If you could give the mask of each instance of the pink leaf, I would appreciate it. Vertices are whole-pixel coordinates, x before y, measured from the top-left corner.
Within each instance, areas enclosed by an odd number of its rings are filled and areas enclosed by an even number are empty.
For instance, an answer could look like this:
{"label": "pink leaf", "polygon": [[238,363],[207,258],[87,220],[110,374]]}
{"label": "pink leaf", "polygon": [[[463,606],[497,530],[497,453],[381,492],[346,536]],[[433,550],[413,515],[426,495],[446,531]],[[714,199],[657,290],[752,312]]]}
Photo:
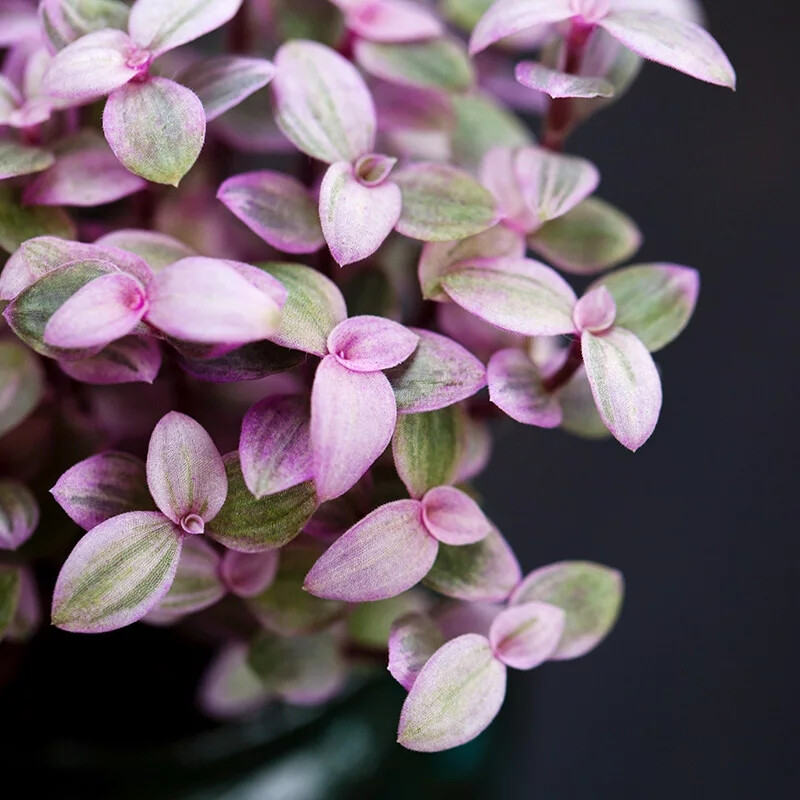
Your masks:
{"label": "pink leaf", "polygon": [[707,31],[690,21],[647,11],[621,10],[614,11],[598,22],[606,31],[640,56],[676,69],[700,80],[733,89],[736,85],[736,74],[729,60],[717,42]]}
{"label": "pink leaf", "polygon": [[162,361],[161,349],[158,342],[153,338],[144,336],[127,336],[112,343],[95,355],[82,359],[70,361],[59,361],[59,366],[63,372],[79,382],[96,385],[115,385],[126,383],[142,382],[152,384],[159,372]]}
{"label": "pink leaf", "polygon": [[456,303],[485,321],[503,329],[528,336],[543,336],[573,333],[572,311],[576,300],[573,290],[555,271],[536,261],[524,259],[499,258],[495,259],[482,259],[463,262],[442,278],[442,287]]}
{"label": "pink leaf", "polygon": [[372,98],[361,76],[350,62],[328,47],[312,41],[294,40],[283,45],[276,54],[275,63],[278,71],[272,85],[275,102],[275,118],[279,127],[298,149],[317,159],[330,163],[341,161],[350,162],[374,150],[376,123],[375,109]]}
{"label": "pink leaf", "polygon": [[[271,293],[243,275],[235,262],[199,257],[191,257],[177,261],[159,272],[153,282],[150,294],[150,308],[146,320],[166,334],[185,341],[208,344],[229,343],[243,344],[266,339],[277,330],[280,320],[280,305]],[[266,279],[270,277],[256,270]]]}
{"label": "pink leaf", "polygon": [[128,170],[150,181],[177,187],[181,180],[194,164],[202,149],[205,138],[206,122],[202,103],[192,91],[166,78],[150,76],[147,80],[132,82],[112,92],[106,104],[103,115],[103,129],[107,140],[117,158]]}
{"label": "pink leaf", "polygon": [[577,332],[588,331],[595,334],[608,330],[614,323],[617,311],[616,305],[612,293],[603,285],[589,291],[578,301],[573,312],[573,317]]}
{"label": "pink leaf", "polygon": [[324,234],[332,255],[340,266],[363,260],[374,253],[381,245],[397,223],[402,209],[402,197],[399,187],[390,181],[377,186],[366,186],[357,180],[352,166],[346,162],[338,162],[331,165],[325,175],[320,190],[319,214]]}
{"label": "pink leaf", "polygon": [[565,614],[562,609],[544,602],[530,602],[520,605],[515,605],[500,612],[491,625],[489,639],[496,657],[509,667],[521,670],[528,670],[538,666],[552,656],[558,645],[564,630],[565,622]]}
{"label": "pink leaf", "polygon": [[515,347],[498,351],[493,355],[487,367],[490,400],[510,417],[520,423],[545,428],[555,428],[561,424],[562,414],[558,400],[552,395],[545,391],[541,374],[538,369],[525,352]]}
{"label": "pink leaf", "polygon": [[421,669],[433,654],[444,642],[442,634],[435,623],[421,613],[410,613],[399,618],[392,624],[388,645],[388,671],[406,690],[410,690]]}
{"label": "pink leaf", "polygon": [[478,53],[501,39],[520,33],[529,28],[551,24],[568,19],[574,15],[573,6],[570,0],[499,0],[492,4],[476,25],[472,33],[469,47],[471,56]]}
{"label": "pink leaf", "polygon": [[[503,230],[507,226],[518,232],[518,240],[525,233],[537,227],[537,220],[534,212],[528,205],[523,195],[515,166],[519,150],[510,147],[496,146],[488,150],[484,156],[480,168],[481,183],[490,190],[496,199],[504,220],[505,225],[490,229],[483,237],[495,230]],[[467,254],[467,258],[507,255],[524,256],[524,246],[521,253],[508,252]]]}
{"label": "pink leaf", "polygon": [[659,373],[647,349],[635,335],[622,328],[613,328],[604,334],[595,335],[587,331],[582,334],[581,345],[586,371],[598,411],[609,430],[623,445],[634,451],[647,441],[654,429],[661,409],[662,393]]}
{"label": "pink leaf", "polygon": [[403,362],[413,353],[419,343],[419,336],[407,328],[394,321],[381,317],[364,315],[350,318],[337,325],[328,337],[328,350],[344,367],[355,372],[374,372],[394,367]]}
{"label": "pink leaf", "polygon": [[506,687],[506,667],[494,657],[487,638],[476,634],[466,634],[449,642],[434,653],[419,673],[406,699],[401,714],[398,732],[398,742],[406,748],[423,752],[435,752],[458,746],[472,740],[492,722],[503,703]]}
{"label": "pink leaf", "polygon": [[312,478],[313,472],[310,432],[310,418],[306,399],[300,396],[280,395],[266,398],[252,406],[243,418],[239,447],[241,466],[245,482],[252,495],[259,498],[282,491]]}
{"label": "pink leaf", "polygon": [[114,517],[94,528],[79,541],[62,567],[54,588],[52,614],[53,624],[64,630],[87,633],[99,633],[117,629],[136,622],[151,610],[169,590],[177,569],[181,551],[182,537],[174,524],[158,512],[131,512]]}
{"label": "pink leaf", "polygon": [[311,253],[319,249],[325,241],[320,225],[318,209],[309,191],[293,176],[270,171],[260,171],[235,176],[225,181],[219,188],[217,198],[256,234],[277,249],[289,253]]}
{"label": "pink leaf", "polygon": [[126,274],[116,273],[98,277],[81,288],[65,301],[49,319],[44,330],[44,340],[46,344],[59,349],[87,349],[103,346],[130,333],[147,311],[148,305],[144,289],[138,281]]}
{"label": "pink leaf", "polygon": [[81,104],[95,100],[124,85],[140,73],[141,65],[130,59],[136,56],[137,47],[127,34],[120,30],[106,29],[87,34],[66,47],[55,55],[43,77],[42,90],[47,95]]}
{"label": "pink leaf", "polygon": [[359,36],[375,42],[408,42],[437,37],[443,34],[444,30],[442,24],[435,15],[423,7],[407,0],[370,0],[359,4],[346,15],[346,23],[349,29]]}
{"label": "pink leaf", "polygon": [[224,555],[221,567],[221,574],[227,588],[239,597],[248,598],[258,595],[265,591],[272,585],[278,571],[279,550],[273,550],[257,553],[245,553],[228,550]]}
{"label": "pink leaf", "polygon": [[539,63],[527,61],[516,64],[515,75],[517,81],[528,88],[543,92],[553,98],[592,98],[599,97],[610,98],[615,94],[614,84],[603,78],[570,74],[551,69]]}
{"label": "pink leaf", "polygon": [[424,524],[430,534],[439,541],[451,545],[463,545],[472,544],[483,539],[489,534],[492,527],[475,501],[461,490],[448,486],[440,486],[427,491],[422,500],[422,512]]}
{"label": "pink leaf", "polygon": [[214,519],[227,498],[228,483],[222,457],[205,429],[191,418],[173,410],[163,417],[154,428],[150,440],[147,457],[147,480],[150,491],[159,509],[176,524],[181,525],[186,533],[203,533],[204,524]]}
{"label": "pink leaf", "polygon": [[318,597],[353,602],[375,601],[395,596],[417,584],[429,570],[436,558],[438,543],[428,532],[423,524],[421,504],[414,500],[399,500],[379,507],[350,529],[334,542],[315,564],[305,579],[304,588]]}
{"label": "pink leaf", "polygon": [[353,486],[384,450],[391,440],[396,420],[396,404],[389,380],[380,372],[359,374],[344,367],[332,356],[326,356],[318,367],[311,394],[311,434],[315,479],[320,503],[340,496]]}
{"label": "pink leaf", "polygon": [[132,511],[150,510],[154,507],[148,491],[145,464],[141,459],[123,452],[107,451],[90,457],[74,465],[62,475],[51,490],[53,497],[72,520],[85,529],[89,530],[115,516]]}
{"label": "pink leaf", "polygon": [[223,25],[235,16],[242,4],[242,0],[171,0],[167,3],[162,0],[136,0],[131,9],[129,21],[129,30],[132,38],[142,47],[146,47],[158,55],[192,41]]}

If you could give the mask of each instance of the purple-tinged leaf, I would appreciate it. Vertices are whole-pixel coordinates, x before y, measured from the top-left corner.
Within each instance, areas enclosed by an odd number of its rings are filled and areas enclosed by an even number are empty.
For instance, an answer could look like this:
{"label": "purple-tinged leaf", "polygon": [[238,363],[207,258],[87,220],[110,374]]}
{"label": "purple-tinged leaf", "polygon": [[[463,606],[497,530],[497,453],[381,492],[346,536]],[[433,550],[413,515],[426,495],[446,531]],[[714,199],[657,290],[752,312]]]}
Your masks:
{"label": "purple-tinged leaf", "polygon": [[627,47],[642,57],[673,68],[700,80],[732,89],[736,88],[736,74],[729,60],[717,42],[707,31],[690,21],[647,11],[621,9],[613,11],[598,22],[605,30]]}
{"label": "purple-tinged leaf", "polygon": [[146,186],[146,182],[123,167],[101,137],[84,133],[59,148],[56,164],[30,182],[24,190],[23,199],[27,205],[58,205],[92,207],[110,203],[139,191]]}
{"label": "purple-tinged leaf", "polygon": [[368,2],[356,3],[351,11],[346,10],[346,26],[358,36],[371,41],[393,43],[410,42],[438,37],[444,32],[442,24],[434,14],[423,6],[407,0],[368,0]]}
{"label": "purple-tinged leaf", "polygon": [[[504,225],[496,225],[482,233],[453,242],[433,243],[425,243],[419,260],[418,271],[420,286],[425,299],[449,303],[449,298],[440,285],[441,277],[460,261],[481,258],[502,257],[523,258],[525,253],[525,242],[523,236]],[[490,188],[489,184],[484,181],[485,185]]]}
{"label": "purple-tinged leaf", "polygon": [[128,83],[141,72],[142,66],[138,58],[140,54],[136,45],[125,32],[111,28],[90,33],[68,45],[54,56],[43,77],[42,90],[44,94],[79,105],[93,101]]}
{"label": "purple-tinged leaf", "polygon": [[587,291],[576,304],[573,315],[577,333],[588,331],[595,334],[602,333],[614,325],[617,311],[615,302],[613,297],[607,288],[601,285]]}
{"label": "purple-tinged leaf", "polygon": [[111,28],[127,29],[129,6],[119,0],[39,0],[39,15],[42,31],[53,51],[58,51],[80,38],[95,31]]}
{"label": "purple-tinged leaf", "polygon": [[394,622],[407,614],[425,611],[430,604],[429,596],[423,590],[413,589],[400,595],[380,601],[361,603],[353,608],[347,619],[347,632],[349,641],[360,647],[370,650],[386,652],[388,646],[391,629]]}
{"label": "purple-tinged leaf", "polygon": [[496,659],[486,638],[475,634],[466,634],[445,644],[434,653],[420,671],[403,705],[398,732],[398,743],[409,749],[424,752],[437,752],[461,745],[475,738],[492,722],[502,706],[506,688],[506,667]]}
{"label": "purple-tinged leaf", "polygon": [[444,637],[435,623],[422,613],[411,613],[400,618],[392,625],[388,643],[389,655],[387,669],[395,680],[409,692],[423,667],[438,648],[444,644]]}
{"label": "purple-tinged leaf", "polygon": [[[55,162],[55,157],[52,152],[41,148],[21,145],[8,141],[0,141],[0,180],[4,180],[9,178],[41,172],[51,167]],[[0,120],[0,125],[4,124]]]}
{"label": "purple-tinged leaf", "polygon": [[35,498],[28,488],[19,482],[11,480],[2,480],[0,484],[0,550],[15,550],[31,537],[38,524],[40,515],[38,505]]}
{"label": "purple-tinged leaf", "polygon": [[641,246],[642,236],[634,221],[630,217],[599,198],[589,197],[562,216],[546,223],[527,239],[529,246],[555,266],[567,272],[585,275],[596,273],[618,264],[630,258]]}
{"label": "purple-tinged leaf", "polygon": [[179,365],[186,373],[203,382],[216,383],[229,383],[259,380],[289,370],[303,362],[305,357],[303,353],[278,346],[269,341],[261,341],[242,346],[212,358],[199,358],[183,355],[178,358]]}
{"label": "purple-tinged leaf", "polygon": [[348,316],[345,301],[338,287],[328,278],[312,268],[298,264],[270,263],[262,264],[262,269],[281,282],[288,292],[278,331],[269,338],[282,346],[322,356],[328,353],[327,340],[332,330]]}
{"label": "purple-tinged leaf", "polygon": [[595,335],[587,331],[582,334],[581,345],[585,368],[598,411],[609,430],[628,449],[635,451],[647,441],[656,426],[662,403],[662,391],[659,373],[645,345],[632,332],[616,327],[603,334]]}
{"label": "purple-tinged leaf", "polygon": [[522,195],[531,212],[539,225],[563,215],[580,203],[597,188],[600,178],[597,168],[585,159],[550,152],[540,147],[532,146],[518,150],[515,160],[515,170]]}
{"label": "purple-tinged leaf", "polygon": [[574,13],[572,0],[499,0],[491,5],[475,26],[469,44],[470,55],[474,55],[500,40],[522,32],[530,28],[552,24],[571,18]]}
{"label": "purple-tinged leaf", "polygon": [[244,553],[257,553],[282,547],[297,536],[312,516],[317,506],[314,484],[310,481],[280,492],[256,500],[245,484],[237,451],[224,456],[228,487],[225,504],[206,530],[206,534],[222,544],[229,549]]}
{"label": "purple-tinged leaf", "polygon": [[94,528],[79,541],[64,564],[56,582],[53,598],[52,623],[58,627],[72,632],[99,633],[117,629],[136,622],[154,608],[171,587],[180,559],[182,540],[180,529],[158,512],[137,511],[116,516]]}
{"label": "purple-tinged leaf", "polygon": [[320,502],[340,496],[352,487],[382,453],[391,440],[396,420],[396,404],[390,383],[383,373],[356,373],[341,365],[334,356],[328,355],[318,366],[311,394],[311,434],[315,481]]}
{"label": "purple-tinged leaf", "polygon": [[268,694],[261,682],[247,664],[248,647],[242,643],[232,643],[225,646],[217,655],[208,668],[201,681],[199,692],[199,705],[206,714],[219,719],[233,719],[251,714],[267,703]]}
{"label": "purple-tinged leaf", "polygon": [[419,339],[416,333],[394,321],[376,316],[363,315],[350,318],[340,323],[329,335],[327,344],[329,353],[334,356],[341,365],[354,372],[365,373],[375,372],[397,366],[406,360],[416,349]]}
{"label": "purple-tinged leaf", "polygon": [[272,171],[258,171],[235,176],[222,183],[216,196],[229,210],[255,233],[278,250],[294,254],[315,252],[322,247],[325,241],[320,224],[318,209],[309,191],[295,177]]}
{"label": "purple-tinged leaf", "polygon": [[422,499],[422,510],[423,522],[429,533],[440,542],[450,545],[464,545],[473,544],[482,540],[489,534],[492,526],[474,500],[459,489],[449,486],[438,486],[428,491]]}
{"label": "purple-tinged leaf", "polygon": [[478,601],[499,602],[505,600],[521,579],[521,571],[516,558],[504,538],[494,527],[487,536],[476,544],[455,546],[440,544],[436,561],[424,581],[426,586],[445,596],[472,602]]}
{"label": "purple-tinged leaf", "polygon": [[429,489],[454,482],[462,453],[462,430],[465,424],[464,413],[458,406],[450,406],[444,409],[423,413],[406,414],[399,417],[392,441],[392,449],[396,471],[413,499],[421,499]]}
{"label": "purple-tinged leaf", "polygon": [[152,496],[160,510],[188,534],[203,533],[204,524],[214,519],[225,502],[228,485],[225,468],[219,452],[205,429],[193,419],[173,410],[163,417],[154,428],[150,440],[147,457],[147,482]]}
{"label": "purple-tinged leaf", "polygon": [[486,385],[486,371],[482,363],[466,349],[449,338],[427,330],[413,328],[409,329],[419,337],[417,348],[407,361],[387,372],[397,403],[398,414],[413,414],[445,408],[472,396]]}
{"label": "purple-tinged leaf", "polygon": [[258,90],[266,86],[274,78],[276,67],[267,59],[226,55],[204,59],[192,65],[183,72],[178,81],[196,93],[203,105],[206,115],[206,121],[210,122],[237,105]]}
{"label": "purple-tinged leaf", "polygon": [[271,694],[277,694],[286,701],[298,705],[315,705],[325,702],[338,692],[346,678],[346,666],[335,637],[326,633],[300,637],[286,638],[263,632],[251,643],[248,655],[248,665],[259,678],[265,691]]}
{"label": "purple-tinged leaf", "polygon": [[350,162],[374,150],[376,126],[375,108],[369,90],[354,66],[347,60],[330,48],[312,41],[294,40],[282,45],[275,57],[277,73],[272,85],[275,107],[275,119],[280,129],[297,148],[311,156],[327,163],[342,161]]}
{"label": "purple-tinged leaf", "polygon": [[221,568],[221,575],[227,589],[234,594],[243,598],[250,598],[260,594],[268,589],[274,581],[278,570],[279,557],[277,549],[258,553],[242,553],[228,549],[223,557]]}
{"label": "purple-tinged leaf", "polygon": [[474,419],[465,413],[464,423],[461,427],[461,434],[460,457],[453,483],[460,483],[468,481],[480,474],[487,466],[491,457],[493,444],[491,432],[486,421]]}
{"label": "purple-tinged leaf", "polygon": [[593,286],[603,286],[610,292],[617,304],[616,325],[632,332],[652,352],[659,350],[675,339],[686,326],[693,313],[698,298],[700,278],[696,270],[686,267],[669,264],[649,264],[630,267],[615,272],[597,281]]}
{"label": "purple-tinged leaf", "polygon": [[151,50],[155,56],[192,41],[220,27],[234,17],[242,4],[242,0],[171,0],[167,4],[162,0],[136,0],[131,9],[129,21],[129,32],[136,43]]}
{"label": "purple-tinged leaf", "polygon": [[482,361],[488,362],[492,355],[499,350],[510,347],[526,348],[527,338],[523,335],[509,332],[487,322],[474,315],[454,302],[439,305],[436,310],[437,324],[442,332],[458,342]]}
{"label": "purple-tinged leaf", "polygon": [[36,407],[43,396],[45,383],[45,374],[39,358],[20,342],[10,338],[0,341],[0,438],[18,426]]}
{"label": "purple-tinged leaf", "polygon": [[115,385],[125,383],[142,382],[152,384],[159,372],[162,360],[161,350],[157,341],[151,337],[139,336],[127,336],[110,344],[96,355],[83,359],[72,361],[63,361],[59,363],[62,371],[74,379],[83,383],[98,385]]}
{"label": "purple-tinged leaf", "polygon": [[0,186],[0,250],[12,253],[26,241],[32,238],[43,236],[63,237],[68,239],[76,236],[75,225],[63,209],[50,207],[34,206],[22,206],[15,194]]}
{"label": "purple-tinged leaf", "polygon": [[562,609],[548,603],[535,601],[518,605],[514,605],[500,612],[491,625],[489,639],[495,656],[507,666],[520,670],[532,669],[552,657],[558,646],[564,631],[566,615]]}
{"label": "purple-tinged leaf", "polygon": [[158,625],[169,625],[189,614],[195,613],[216,603],[226,594],[226,588],[220,576],[221,559],[216,550],[201,537],[193,536],[184,541],[176,574],[168,592],[145,618],[145,621]]}
{"label": "purple-tinged leaf", "polygon": [[542,374],[524,351],[513,348],[498,351],[492,356],[487,368],[490,400],[510,417],[520,423],[545,428],[559,427],[562,420],[562,413],[558,399],[544,389]]}
{"label": "purple-tinged leaf", "polygon": [[599,415],[586,374],[585,370],[582,366],[569,382],[556,393],[562,412],[563,419],[560,427],[568,433],[583,438],[595,440],[609,438],[611,434]]}
{"label": "purple-tinged leaf", "polygon": [[178,260],[196,255],[190,247],[177,239],[162,233],[146,230],[124,229],[114,231],[98,239],[94,244],[127,251],[136,255],[148,264],[152,271],[157,272]]}
{"label": "purple-tinged leaf", "polygon": [[[506,235],[516,235],[516,239],[523,239],[526,232],[535,228],[539,224],[534,209],[530,208],[523,194],[520,180],[516,168],[516,164],[519,148],[496,146],[486,152],[480,164],[479,176],[482,184],[491,191],[497,201],[504,223],[489,231],[497,230],[506,231]],[[518,255],[512,251],[508,253],[477,253],[465,257],[470,258],[506,255]],[[521,251],[518,257],[524,257],[524,243]]]}
{"label": "purple-tinged leaf", "polygon": [[205,113],[201,102],[192,91],[166,78],[150,76],[146,81],[132,82],[114,91],[109,97],[103,113],[103,129],[107,140],[117,158],[128,170],[148,180],[177,187],[181,180],[194,164],[202,149],[205,138]]}
{"label": "purple-tinged leaf", "polygon": [[421,42],[391,43],[381,43],[363,40],[356,40],[354,51],[356,61],[365,71],[377,78],[406,87],[425,89],[434,89],[451,92],[464,92],[473,85],[475,78],[474,70],[463,45],[458,39],[438,38]]}
{"label": "purple-tinged leaf", "polygon": [[542,64],[535,62],[526,61],[518,64],[515,69],[515,76],[517,81],[528,88],[543,92],[553,98],[580,98],[613,97],[615,88],[611,82],[601,77],[595,77],[566,73],[551,69]]}
{"label": "purple-tinged leaf", "polygon": [[256,498],[261,498],[290,488],[311,479],[313,475],[313,467],[310,434],[310,413],[306,399],[300,396],[279,395],[265,398],[251,407],[243,418],[239,446],[239,450],[242,472],[247,487]]}
{"label": "purple-tinged leaf", "polygon": [[4,317],[18,337],[39,353],[52,357],[82,358],[94,354],[102,349],[102,343],[93,347],[68,351],[56,349],[45,342],[44,335],[48,322],[69,299],[94,280],[111,275],[118,276],[122,275],[112,263],[102,260],[82,260],[52,270],[15,297],[5,310]]}
{"label": "purple-tinged leaf", "polygon": [[461,262],[458,267],[443,277],[442,286],[451,298],[462,307],[481,319],[505,330],[529,336],[545,336],[571,333],[574,329],[572,313],[576,298],[572,289],[555,271],[534,260],[501,258]]}
{"label": "purple-tinged leaf", "polygon": [[526,576],[511,597],[512,607],[537,601],[551,604],[564,610],[566,614],[565,627],[557,648],[550,658],[556,660],[564,660],[580,657],[595,648],[610,632],[619,614],[623,595],[623,581],[621,573],[607,567],[589,562],[561,562],[540,568]]}
{"label": "purple-tinged leaf", "polygon": [[21,596],[21,569],[14,565],[0,564],[0,641],[2,641],[16,616]]}
{"label": "purple-tinged leaf", "polygon": [[47,322],[43,334],[43,342],[52,348],[66,350],[88,350],[103,346],[130,333],[147,312],[148,304],[144,288],[137,280],[123,273],[113,273],[98,277],[86,284],[68,298],[53,314]]}
{"label": "purple-tinged leaf", "polygon": [[33,38],[39,35],[39,27],[34,6],[26,0],[4,0],[1,4],[3,25],[0,31],[0,47],[9,47],[25,40]]}
{"label": "purple-tinged leaf", "polygon": [[51,494],[71,519],[87,531],[114,517],[128,512],[156,509],[149,493],[144,462],[138,458],[123,452],[109,451],[95,455],[76,464],[62,475],[51,490]]}
{"label": "purple-tinged leaf", "polygon": [[16,642],[24,642],[31,638],[41,623],[42,612],[36,579],[31,569],[20,565],[17,569],[19,576],[19,593],[15,612],[5,632],[8,640]]}
{"label": "purple-tinged leaf", "polygon": [[203,344],[242,344],[263,340],[275,333],[279,326],[281,305],[271,291],[265,291],[255,280],[259,278],[269,279],[279,286],[278,282],[252,266],[245,271],[235,262],[199,257],[189,257],[176,262],[161,270],[156,276],[150,289],[150,307],[146,320],[168,335],[185,341]]}
{"label": "purple-tinged leaf", "polygon": [[393,180],[401,188],[403,203],[402,213],[396,227],[398,232],[411,238],[431,242],[452,241],[475,235],[493,226],[498,220],[497,208],[492,194],[466,172],[445,164],[422,163],[406,166],[394,172]]}
{"label": "purple-tinged leaf", "polygon": [[279,635],[292,636],[318,632],[341,620],[347,608],[343,603],[316,597],[303,589],[304,578],[320,553],[319,548],[294,547],[281,550],[278,570],[272,583],[262,592],[248,600],[247,607],[264,628]]}
{"label": "purple-tinged leaf", "polygon": [[446,640],[452,639],[467,633],[479,634],[488,638],[492,622],[503,609],[503,605],[499,603],[452,601],[437,607],[434,619],[437,626],[442,632]]}
{"label": "purple-tinged leaf", "polygon": [[357,180],[351,164],[346,162],[338,162],[331,165],[327,171],[320,187],[319,215],[324,235],[334,259],[342,266],[362,260],[373,254],[389,235],[400,217],[402,202],[400,189],[391,181],[378,186],[365,186]]}
{"label": "purple-tinged leaf", "polygon": [[334,542],[315,564],[305,579],[304,588],[317,597],[353,602],[375,601],[395,596],[417,584],[429,571],[435,560],[439,544],[428,532],[423,523],[421,503],[415,500],[399,500],[384,505],[373,511]]}

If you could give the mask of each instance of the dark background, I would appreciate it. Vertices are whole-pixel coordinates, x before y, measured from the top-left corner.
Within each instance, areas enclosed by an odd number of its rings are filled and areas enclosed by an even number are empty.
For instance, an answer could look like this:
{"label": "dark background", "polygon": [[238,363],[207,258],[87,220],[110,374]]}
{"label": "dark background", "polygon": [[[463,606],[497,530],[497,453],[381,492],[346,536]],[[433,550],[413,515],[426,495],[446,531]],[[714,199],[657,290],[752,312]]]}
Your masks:
{"label": "dark background", "polygon": [[[591,120],[567,148],[592,159],[604,174],[600,194],[634,216],[647,238],[637,261],[672,261],[700,268],[703,282],[699,309],[688,330],[656,358],[663,371],[666,403],[655,436],[634,456],[613,442],[589,443],[556,433],[509,425],[502,427],[492,465],[479,482],[491,515],[513,543],[525,570],[562,559],[591,559],[619,568],[626,574],[626,600],[620,621],[609,639],[589,657],[512,675],[505,709],[489,734],[451,753],[433,757],[407,753],[391,743],[403,692],[387,682],[357,695],[325,718],[278,742],[263,744],[264,728],[206,733],[187,747],[167,745],[204,722],[187,714],[208,650],[190,651],[170,633],[138,626],[103,637],[75,638],[48,628],[27,653],[12,649],[23,678],[0,701],[0,762],[7,779],[21,778],[34,795],[40,784],[66,798],[178,798],[187,780],[198,785],[197,800],[282,800],[428,797],[485,800],[635,800],[793,798],[800,796],[800,712],[796,650],[800,546],[795,505],[798,443],[791,413],[797,402],[799,268],[795,261],[798,118],[797,38],[800,8],[787,0],[705,0],[711,29],[739,72],[739,91],[733,94],[650,64],[624,100]],[[258,767],[273,771],[262,787],[229,795],[213,788],[205,769],[219,761],[231,777]],[[358,789],[336,776],[355,764],[369,787]],[[304,793],[323,764],[321,794]],[[82,747],[88,738],[113,743],[108,750]],[[164,707],[152,705],[154,686]]]}
{"label": "dark background", "polygon": [[580,661],[547,664],[533,675],[515,675],[502,716],[508,754],[493,768],[497,797],[569,800],[576,798],[787,798],[800,796],[800,712],[796,653],[800,544],[798,521],[798,328],[797,197],[799,132],[797,68],[800,9],[788,0],[705,0],[710,27],[738,71],[739,90],[734,94],[704,85],[656,65],[648,65],[628,96],[592,121],[569,143],[569,149],[593,159],[604,177],[598,193],[633,214],[647,238],[637,261],[670,260],[698,267],[703,281],[698,311],[686,332],[656,358],[663,371],[665,403],[654,437],[634,456],[610,441],[596,445],[519,426],[508,429],[481,484],[496,522],[511,538],[525,569],[565,558],[588,558],[620,568],[626,577],[626,601],[616,630],[600,648]]}

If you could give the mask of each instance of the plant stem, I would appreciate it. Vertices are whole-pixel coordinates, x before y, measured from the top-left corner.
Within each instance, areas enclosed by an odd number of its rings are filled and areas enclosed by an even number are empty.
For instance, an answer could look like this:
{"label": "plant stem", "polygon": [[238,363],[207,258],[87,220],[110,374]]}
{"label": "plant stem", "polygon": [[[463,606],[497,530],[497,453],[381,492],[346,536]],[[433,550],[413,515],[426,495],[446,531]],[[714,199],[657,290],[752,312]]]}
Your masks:
{"label": "plant stem", "polygon": [[543,386],[546,392],[551,393],[561,388],[568,383],[583,363],[580,337],[572,339],[567,356],[563,364],[558,371],[544,381]]}
{"label": "plant stem", "polygon": [[[545,118],[541,140],[542,146],[553,151],[559,152],[563,150],[564,144],[572,124],[573,98],[556,98],[551,101],[548,112]],[[579,74],[586,44],[594,26],[573,21],[568,35],[565,42],[566,48],[565,65],[563,71],[567,74]]]}

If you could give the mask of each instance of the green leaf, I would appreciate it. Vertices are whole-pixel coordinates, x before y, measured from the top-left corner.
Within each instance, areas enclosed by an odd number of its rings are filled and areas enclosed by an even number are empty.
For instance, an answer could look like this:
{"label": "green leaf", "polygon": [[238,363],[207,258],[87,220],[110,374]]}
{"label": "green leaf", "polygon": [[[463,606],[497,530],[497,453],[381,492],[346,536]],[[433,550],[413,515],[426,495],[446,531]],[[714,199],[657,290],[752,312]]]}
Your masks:
{"label": "green leaf", "polygon": [[348,618],[348,633],[354,643],[367,649],[382,650],[387,648],[391,627],[396,620],[409,613],[425,611],[429,604],[424,593],[418,590],[413,589],[404,593],[388,599],[371,602],[365,602],[358,604]]}
{"label": "green leaf", "polygon": [[401,216],[396,226],[397,231],[411,238],[432,242],[452,241],[475,235],[493,226],[498,221],[498,212],[493,195],[466,172],[444,164],[421,163],[400,168],[392,177],[402,190],[403,206]]}
{"label": "green leaf", "polygon": [[55,164],[55,158],[52,152],[36,147],[23,146],[12,142],[6,142],[0,141],[0,180],[40,172]]}
{"label": "green leaf", "polygon": [[420,42],[392,43],[378,43],[361,39],[357,41],[355,49],[356,60],[363,69],[374,76],[384,80],[406,86],[425,89],[438,89],[455,92],[467,90],[474,84],[475,74],[465,48],[461,42],[446,38],[438,38]]}
{"label": "green leaf", "polygon": [[224,458],[228,483],[228,494],[224,505],[218,514],[206,527],[207,534],[228,548],[240,552],[259,552],[282,547],[298,535],[313,514],[317,506],[316,492],[313,482],[309,481],[281,492],[257,500],[247,489],[241,470],[238,451],[227,454]]}
{"label": "green leaf", "polygon": [[392,448],[396,469],[412,497],[419,499],[431,488],[449,484],[454,480],[461,457],[462,428],[464,424],[463,413],[459,406],[453,405],[440,410],[416,414],[399,415],[392,443]]}
{"label": "green leaf", "polygon": [[108,28],[127,29],[129,8],[125,3],[118,0],[43,0],[40,4],[40,18],[44,35],[56,51],[60,50],[77,39],[91,32]]}
{"label": "green leaf", "polygon": [[73,240],[76,235],[75,226],[63,209],[45,206],[33,206],[23,207],[16,196],[4,188],[0,193],[0,248],[10,253],[17,249],[24,241],[41,235],[50,235]]}
{"label": "green leaf", "polygon": [[687,325],[693,313],[699,292],[699,275],[695,269],[669,264],[649,264],[628,267],[617,271],[595,282],[592,287],[603,285],[610,291],[617,305],[616,326],[629,330],[652,352],[659,350],[675,339]]}
{"label": "green leaf", "polygon": [[630,217],[599,198],[590,197],[564,215],[548,222],[528,239],[529,246],[555,266],[571,273],[589,275],[617,265],[631,257],[641,245],[641,234],[635,223]]}
{"label": "green leaf", "polygon": [[275,633],[287,636],[316,632],[327,627],[343,615],[346,607],[342,602],[321,599],[304,590],[303,583],[306,575],[320,555],[320,550],[308,548],[296,548],[281,551],[278,571],[274,581],[267,590],[246,602],[263,627]]}
{"label": "green leaf", "polygon": [[585,654],[596,647],[607,635],[615,623],[621,607],[623,595],[623,580],[620,572],[598,564],[587,562],[574,561],[555,563],[528,574],[510,598],[512,606],[535,601],[547,602],[566,611],[566,622],[564,632],[552,659],[561,660],[576,658]]}
{"label": "green leaf", "polygon": [[13,429],[27,417],[39,403],[44,389],[44,372],[38,357],[21,343],[12,339],[0,341],[0,436]]}
{"label": "green leaf", "polygon": [[21,578],[19,570],[15,567],[8,565],[0,565],[0,641],[3,639],[16,614],[19,602],[21,589]]}

